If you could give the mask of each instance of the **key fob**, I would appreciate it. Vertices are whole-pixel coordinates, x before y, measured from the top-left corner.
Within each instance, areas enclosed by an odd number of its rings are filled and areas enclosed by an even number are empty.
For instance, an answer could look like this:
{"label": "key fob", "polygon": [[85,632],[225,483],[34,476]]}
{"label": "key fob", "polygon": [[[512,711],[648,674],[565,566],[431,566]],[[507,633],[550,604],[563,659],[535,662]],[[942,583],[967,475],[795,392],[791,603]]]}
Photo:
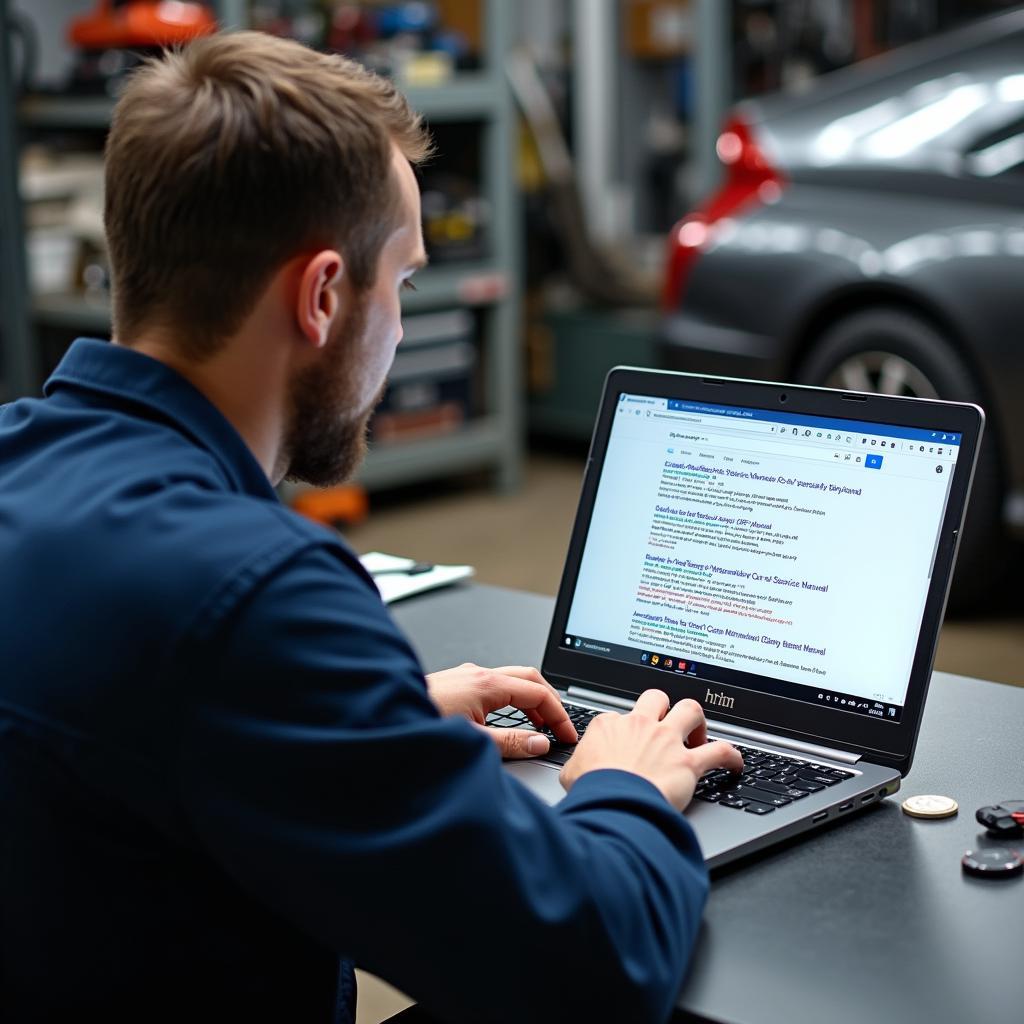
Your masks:
{"label": "key fob", "polygon": [[984,806],[976,811],[976,820],[986,828],[990,834],[1001,838],[1014,837],[1024,835],[1024,801],[1005,801],[999,804]]}

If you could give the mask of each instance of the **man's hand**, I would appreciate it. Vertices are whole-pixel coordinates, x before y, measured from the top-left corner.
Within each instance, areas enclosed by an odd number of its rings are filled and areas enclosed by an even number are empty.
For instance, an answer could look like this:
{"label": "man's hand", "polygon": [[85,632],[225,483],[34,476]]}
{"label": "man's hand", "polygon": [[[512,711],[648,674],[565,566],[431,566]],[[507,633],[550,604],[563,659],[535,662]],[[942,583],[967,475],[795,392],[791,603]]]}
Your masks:
{"label": "man's hand", "polygon": [[559,774],[566,791],[586,772],[601,769],[619,769],[639,775],[654,784],[680,812],[690,803],[698,778],[710,769],[723,767],[738,773],[743,769],[742,755],[734,747],[722,741],[707,743],[706,722],[701,704],[688,698],[671,707],[667,694],[658,690],[647,690],[640,697],[629,714],[608,713],[600,715],[591,721],[577,749]]}
{"label": "man's hand", "polygon": [[[469,662],[458,667],[426,675],[429,694],[442,715],[463,715],[482,728],[488,713],[510,705],[522,710],[537,728],[547,725],[561,742],[575,743],[578,737],[556,690],[533,668],[513,665],[487,670]],[[524,729],[486,729],[505,758],[524,758],[546,753],[550,746],[548,738]]]}

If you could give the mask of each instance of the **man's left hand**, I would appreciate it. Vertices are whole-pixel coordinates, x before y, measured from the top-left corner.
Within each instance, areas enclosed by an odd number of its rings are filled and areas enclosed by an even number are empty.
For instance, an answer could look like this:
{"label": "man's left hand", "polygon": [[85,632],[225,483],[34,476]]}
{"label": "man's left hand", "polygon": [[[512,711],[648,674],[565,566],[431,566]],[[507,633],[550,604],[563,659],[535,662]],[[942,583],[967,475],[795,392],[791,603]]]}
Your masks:
{"label": "man's left hand", "polygon": [[[556,691],[534,667],[508,666],[492,669],[483,668],[470,662],[454,668],[426,675],[429,694],[442,715],[462,715],[482,728],[489,713],[509,705],[521,709],[536,728],[547,726],[560,742],[575,743],[578,737]],[[505,758],[524,758],[546,753],[550,745],[547,737],[527,730],[503,728],[486,730]]]}

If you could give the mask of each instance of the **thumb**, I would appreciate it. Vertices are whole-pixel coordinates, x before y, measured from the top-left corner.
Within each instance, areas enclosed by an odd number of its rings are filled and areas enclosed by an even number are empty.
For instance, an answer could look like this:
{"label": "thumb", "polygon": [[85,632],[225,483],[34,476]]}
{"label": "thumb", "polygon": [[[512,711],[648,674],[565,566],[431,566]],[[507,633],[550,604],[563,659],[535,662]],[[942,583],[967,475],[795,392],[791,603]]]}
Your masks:
{"label": "thumb", "polygon": [[523,759],[546,753],[551,748],[548,738],[538,733],[519,729],[488,729],[489,734],[498,747],[502,757],[506,759]]}

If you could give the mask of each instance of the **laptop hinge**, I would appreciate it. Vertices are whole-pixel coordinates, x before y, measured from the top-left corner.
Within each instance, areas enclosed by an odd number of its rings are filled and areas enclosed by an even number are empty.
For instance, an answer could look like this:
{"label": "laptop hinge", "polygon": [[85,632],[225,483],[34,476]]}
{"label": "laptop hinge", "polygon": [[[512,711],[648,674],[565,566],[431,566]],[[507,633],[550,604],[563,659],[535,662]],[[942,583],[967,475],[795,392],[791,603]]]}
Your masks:
{"label": "laptop hinge", "polygon": [[[819,759],[833,760],[842,763],[855,764],[861,759],[861,755],[846,751],[755,730],[708,718],[708,726],[712,731],[756,742],[758,741],[785,748]],[[571,684],[566,691],[568,696],[614,707],[631,710],[635,704],[635,699],[618,697]]]}
{"label": "laptop hinge", "polygon": [[861,755],[850,752],[751,729],[708,718],[708,729],[728,736],[753,741],[758,741],[793,750],[818,759],[827,759],[849,764],[855,764],[861,759]]}
{"label": "laptop hinge", "polygon": [[635,703],[635,698],[624,698],[610,695],[583,687],[569,685],[567,692],[568,696],[577,698],[628,710],[632,709]]}

